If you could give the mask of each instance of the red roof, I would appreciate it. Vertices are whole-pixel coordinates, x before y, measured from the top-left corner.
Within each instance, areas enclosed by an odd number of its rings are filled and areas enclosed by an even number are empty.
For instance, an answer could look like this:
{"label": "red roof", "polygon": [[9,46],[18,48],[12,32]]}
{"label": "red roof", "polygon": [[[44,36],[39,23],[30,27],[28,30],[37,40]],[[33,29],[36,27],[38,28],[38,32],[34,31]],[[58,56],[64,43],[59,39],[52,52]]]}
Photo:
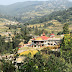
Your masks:
{"label": "red roof", "polygon": [[31,39],[34,40],[35,40],[35,38]]}
{"label": "red roof", "polygon": [[52,36],[51,38],[55,37],[56,36]]}
{"label": "red roof", "polygon": [[51,34],[49,35],[53,35],[55,34]]}
{"label": "red roof", "polygon": [[40,37],[44,40],[46,40],[50,37],[43,36]]}
{"label": "red roof", "polygon": [[41,38],[42,40],[46,40],[50,37],[46,37],[44,31],[41,37],[37,37],[36,39],[34,38],[31,40],[36,40],[37,38]]}

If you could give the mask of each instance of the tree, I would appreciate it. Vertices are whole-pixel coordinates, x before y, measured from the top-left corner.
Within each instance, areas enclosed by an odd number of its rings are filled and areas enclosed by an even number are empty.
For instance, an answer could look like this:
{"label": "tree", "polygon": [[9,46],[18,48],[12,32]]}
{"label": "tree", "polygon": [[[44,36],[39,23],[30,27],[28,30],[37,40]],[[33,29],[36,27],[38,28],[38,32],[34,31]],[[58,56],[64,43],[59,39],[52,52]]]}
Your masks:
{"label": "tree", "polygon": [[13,43],[13,48],[14,50],[17,46],[18,48],[18,46],[20,42],[18,39],[14,38],[11,40],[13,40],[12,45]]}
{"label": "tree", "polygon": [[38,52],[36,55],[35,54],[33,58],[29,57],[26,58],[23,65],[21,65],[21,67],[20,71],[23,72],[66,72],[68,67],[66,66],[65,61],[63,58],[59,58],[54,56],[55,55],[48,55],[48,58],[47,56],[45,57],[40,53],[42,52]]}
{"label": "tree", "polygon": [[12,63],[11,61],[6,61],[2,60],[2,71],[5,72],[15,72],[15,67]]}
{"label": "tree", "polygon": [[35,33],[33,34],[38,35],[38,29],[36,25],[35,32]]}
{"label": "tree", "polygon": [[67,62],[72,62],[72,37],[68,34],[66,35],[65,35],[62,41],[61,48],[61,55],[66,61]]}
{"label": "tree", "polygon": [[47,26],[45,23],[43,27],[46,28]]}
{"label": "tree", "polygon": [[33,25],[33,29],[34,31],[34,27]]}
{"label": "tree", "polygon": [[68,24],[64,24],[63,31],[64,34],[69,34],[69,29]]}

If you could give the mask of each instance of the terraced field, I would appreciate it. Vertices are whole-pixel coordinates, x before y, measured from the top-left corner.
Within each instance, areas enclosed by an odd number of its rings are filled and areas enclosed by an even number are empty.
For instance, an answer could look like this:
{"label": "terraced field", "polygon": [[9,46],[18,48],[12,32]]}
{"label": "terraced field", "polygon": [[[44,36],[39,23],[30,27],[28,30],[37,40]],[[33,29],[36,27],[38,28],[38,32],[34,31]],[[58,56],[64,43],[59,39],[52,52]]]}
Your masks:
{"label": "terraced field", "polygon": [[[55,33],[59,32],[63,30],[63,25],[65,25],[56,20],[52,20],[50,21],[49,21],[37,24],[31,25],[28,26],[30,27],[34,27],[32,26],[37,27],[35,26],[39,27],[41,24],[41,28],[39,29],[44,29],[50,32],[53,31],[55,32],[53,33]],[[44,24],[49,24],[47,23],[52,23],[53,25],[48,26],[45,28],[43,28]],[[69,30],[72,31],[72,25],[69,25]]]}

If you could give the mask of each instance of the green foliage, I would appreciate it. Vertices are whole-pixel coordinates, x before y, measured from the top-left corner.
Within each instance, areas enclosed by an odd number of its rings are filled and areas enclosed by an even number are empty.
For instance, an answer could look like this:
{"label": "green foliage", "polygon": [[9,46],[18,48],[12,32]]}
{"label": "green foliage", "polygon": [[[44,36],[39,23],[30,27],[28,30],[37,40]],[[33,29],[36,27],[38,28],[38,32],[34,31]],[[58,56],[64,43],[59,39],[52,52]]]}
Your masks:
{"label": "green foliage", "polygon": [[69,35],[65,35],[62,41],[61,48],[61,55],[67,62],[71,62],[72,64],[72,37]]}
{"label": "green foliage", "polygon": [[38,35],[38,29],[36,25],[35,32],[35,33],[33,34]]}
{"label": "green foliage", "polygon": [[30,39],[33,37],[31,36],[30,35],[32,29],[30,27],[26,27],[30,24],[27,23],[26,24],[20,25],[21,30],[20,33],[16,34],[15,38],[18,39],[24,39],[25,41],[26,44],[29,40]]}
{"label": "green foliage", "polygon": [[63,25],[63,23],[67,23],[67,21],[70,25],[71,24],[72,18],[72,8],[67,9],[69,10],[57,11],[51,13],[51,14],[43,16],[40,18],[38,18],[34,20],[34,19],[30,21],[28,21],[32,24],[41,23],[52,20],[56,20],[62,23]]}
{"label": "green foliage", "polygon": [[9,53],[7,52],[12,53],[12,49],[16,49],[15,48],[19,46],[17,45],[21,42],[17,39],[15,38],[14,37],[12,42],[8,41],[10,42],[5,42],[4,37],[0,37],[0,53],[4,54],[2,53]]}
{"label": "green foliage", "polygon": [[68,24],[64,24],[63,31],[64,34],[69,34],[69,28]]}
{"label": "green foliage", "polygon": [[[49,19],[46,14],[48,14],[48,15],[53,12],[55,11],[59,11],[60,15],[61,14],[63,13],[60,13],[59,9],[60,10],[66,9],[72,6],[72,2],[70,2],[67,0],[59,0],[61,1],[56,0],[52,1],[54,0],[51,1],[47,1],[46,3],[41,1],[33,1],[29,2],[28,0],[28,2],[18,3],[12,5],[6,6],[0,6],[1,14],[2,14],[4,15],[0,15],[1,18],[4,18],[17,21],[24,22],[28,22],[28,21],[33,24],[36,23],[40,22],[41,23],[45,21],[46,21],[50,20],[54,18],[60,21],[64,21],[68,18],[68,14],[67,14],[64,12],[62,16],[63,17],[57,18],[59,17],[53,17],[56,15],[54,15],[50,17],[49,15]],[[42,17],[43,18],[40,19],[36,19],[39,18],[41,17]],[[47,17],[43,17],[41,16],[44,16],[44,15]],[[52,6],[49,6],[50,5]],[[37,7],[39,8],[36,8]],[[15,16],[17,17],[14,17]],[[63,19],[65,20],[62,20]]]}
{"label": "green foliage", "polygon": [[62,35],[64,33],[62,32],[61,31],[56,34],[58,35]]}
{"label": "green foliage", "polygon": [[15,25],[4,25],[10,28],[8,29],[17,29],[17,26]]}
{"label": "green foliage", "polygon": [[35,30],[34,34],[37,35],[42,36],[40,35],[44,33],[43,32],[46,34],[48,34],[48,31],[44,29],[41,29],[35,28]]}
{"label": "green foliage", "polygon": [[22,72],[66,72],[67,68],[68,68],[65,64],[65,63],[64,59],[53,56],[55,55],[50,55],[49,57],[49,54],[47,58],[43,57],[43,56],[39,51],[35,56],[34,54],[34,58],[27,57],[24,62],[24,63],[19,70]]}
{"label": "green foliage", "polygon": [[3,60],[2,59],[1,64],[0,68],[1,66],[1,71],[6,72],[15,72],[15,67],[12,63],[11,61],[7,61]]}

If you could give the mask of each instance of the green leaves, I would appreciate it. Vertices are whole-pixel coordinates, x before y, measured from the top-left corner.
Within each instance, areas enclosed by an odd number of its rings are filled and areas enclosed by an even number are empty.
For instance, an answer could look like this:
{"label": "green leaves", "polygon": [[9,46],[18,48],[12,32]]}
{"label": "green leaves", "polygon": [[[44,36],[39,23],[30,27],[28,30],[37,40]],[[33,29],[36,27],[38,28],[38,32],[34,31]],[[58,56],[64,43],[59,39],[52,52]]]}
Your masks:
{"label": "green leaves", "polygon": [[64,34],[69,34],[69,29],[68,24],[64,24],[63,31]]}
{"label": "green leaves", "polygon": [[69,62],[71,61],[72,63],[72,36],[71,38],[70,34],[66,34],[63,39],[61,46],[61,55],[64,59],[65,58],[66,61]]}
{"label": "green leaves", "polygon": [[15,66],[11,63],[13,62],[9,61],[2,60],[2,64],[1,68],[2,66],[1,71],[6,72],[15,72]]}
{"label": "green leaves", "polygon": [[25,59],[24,63],[21,67],[20,71],[23,72],[66,72],[67,68],[66,64],[65,63],[64,59],[59,57],[60,58],[53,56],[55,55],[51,55],[46,58],[44,58],[42,54],[39,52],[33,57],[35,58],[30,58],[32,57],[28,58],[30,57],[26,58],[26,61]]}

